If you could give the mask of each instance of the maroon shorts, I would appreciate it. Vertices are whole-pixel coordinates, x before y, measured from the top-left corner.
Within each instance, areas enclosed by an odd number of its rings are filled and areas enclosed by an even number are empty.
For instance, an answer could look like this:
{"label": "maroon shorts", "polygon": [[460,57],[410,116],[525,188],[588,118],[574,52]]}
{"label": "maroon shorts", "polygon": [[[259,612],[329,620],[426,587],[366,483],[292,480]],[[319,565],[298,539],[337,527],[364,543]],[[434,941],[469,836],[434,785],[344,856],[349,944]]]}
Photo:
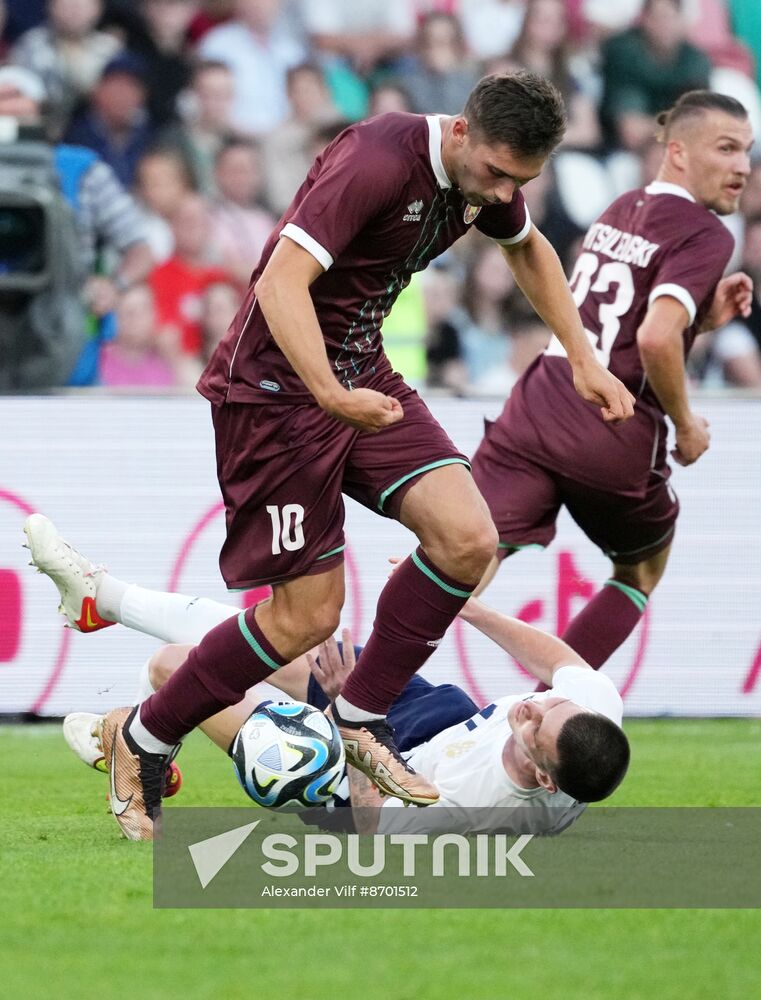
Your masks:
{"label": "maroon shorts", "polygon": [[488,430],[471,463],[474,478],[488,505],[499,534],[500,553],[503,557],[516,549],[532,545],[547,546],[555,536],[557,515],[563,505],[588,538],[616,563],[636,564],[660,552],[671,543],[679,510],[679,503],[665,475],[652,471],[644,497],[636,497],[597,490],[560,475],[514,453],[507,452],[490,440]]}
{"label": "maroon shorts", "polygon": [[229,589],[247,588],[325,571],[342,562],[344,543],[344,509],[342,493],[385,516],[397,518],[403,497],[419,476],[441,465],[470,463],[455,447],[418,395],[394,372],[383,372],[367,386],[397,398],[404,408],[403,420],[375,434],[363,434],[339,422],[315,405],[227,403],[211,407],[216,439],[217,471],[226,509],[227,536],[220,555],[220,569]]}

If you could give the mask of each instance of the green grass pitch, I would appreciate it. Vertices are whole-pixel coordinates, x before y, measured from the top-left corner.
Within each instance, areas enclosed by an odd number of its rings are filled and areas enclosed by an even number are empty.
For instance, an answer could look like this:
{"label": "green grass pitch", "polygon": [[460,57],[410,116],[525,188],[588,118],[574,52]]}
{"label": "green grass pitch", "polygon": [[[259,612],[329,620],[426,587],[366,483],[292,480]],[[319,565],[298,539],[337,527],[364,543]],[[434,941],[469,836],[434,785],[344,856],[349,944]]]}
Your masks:
{"label": "green grass pitch", "polygon": [[[87,771],[66,748],[58,725],[0,728],[0,921],[0,992],[5,998],[90,998],[262,1000],[339,998],[367,1000],[535,1000],[746,1000],[759,995],[761,911],[703,910],[326,911],[192,911],[151,909],[151,846],[125,842],[105,810],[106,777]],[[636,720],[628,723],[634,762],[625,784],[610,802],[617,805],[761,805],[761,720]],[[181,758],[186,781],[177,805],[242,805],[229,762],[199,734],[189,740]]]}

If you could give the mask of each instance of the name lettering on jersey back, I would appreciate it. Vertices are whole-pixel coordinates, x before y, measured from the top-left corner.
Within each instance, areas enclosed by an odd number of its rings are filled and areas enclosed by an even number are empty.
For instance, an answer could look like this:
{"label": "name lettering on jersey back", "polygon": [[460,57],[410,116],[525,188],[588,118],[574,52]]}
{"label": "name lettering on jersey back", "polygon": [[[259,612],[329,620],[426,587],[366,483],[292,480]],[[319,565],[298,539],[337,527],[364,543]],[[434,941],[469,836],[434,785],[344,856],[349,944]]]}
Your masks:
{"label": "name lettering on jersey back", "polygon": [[648,266],[659,245],[650,242],[639,236],[602,223],[595,223],[588,231],[584,240],[584,248],[601,254],[614,260],[644,268]]}

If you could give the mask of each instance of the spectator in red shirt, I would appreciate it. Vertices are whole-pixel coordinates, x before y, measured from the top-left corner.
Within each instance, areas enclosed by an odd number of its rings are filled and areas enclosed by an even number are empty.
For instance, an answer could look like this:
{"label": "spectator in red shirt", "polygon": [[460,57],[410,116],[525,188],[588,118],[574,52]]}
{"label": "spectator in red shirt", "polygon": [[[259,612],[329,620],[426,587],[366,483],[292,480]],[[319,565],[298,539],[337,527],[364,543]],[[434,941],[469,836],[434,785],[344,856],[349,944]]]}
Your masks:
{"label": "spectator in red shirt", "polygon": [[199,356],[202,344],[201,325],[202,301],[205,290],[213,283],[231,281],[229,273],[215,263],[211,246],[211,212],[203,196],[193,194],[184,199],[170,220],[175,240],[174,254],[152,272],[149,280],[155,296],[160,336],[164,342],[165,349],[170,349],[173,343],[178,342],[181,351],[193,357]]}

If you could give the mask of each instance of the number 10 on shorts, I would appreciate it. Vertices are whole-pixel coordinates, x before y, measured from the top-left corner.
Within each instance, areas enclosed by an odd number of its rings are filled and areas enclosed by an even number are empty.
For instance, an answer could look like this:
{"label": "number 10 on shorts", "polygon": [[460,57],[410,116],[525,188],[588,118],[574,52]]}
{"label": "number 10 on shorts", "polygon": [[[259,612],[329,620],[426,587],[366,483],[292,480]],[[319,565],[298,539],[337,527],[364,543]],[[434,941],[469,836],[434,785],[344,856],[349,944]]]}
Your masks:
{"label": "number 10 on shorts", "polygon": [[305,512],[303,506],[296,504],[287,504],[280,508],[275,505],[267,505],[266,509],[272,522],[272,555],[280,555],[283,551],[295,551],[303,547],[305,543],[303,528],[303,523]]}

